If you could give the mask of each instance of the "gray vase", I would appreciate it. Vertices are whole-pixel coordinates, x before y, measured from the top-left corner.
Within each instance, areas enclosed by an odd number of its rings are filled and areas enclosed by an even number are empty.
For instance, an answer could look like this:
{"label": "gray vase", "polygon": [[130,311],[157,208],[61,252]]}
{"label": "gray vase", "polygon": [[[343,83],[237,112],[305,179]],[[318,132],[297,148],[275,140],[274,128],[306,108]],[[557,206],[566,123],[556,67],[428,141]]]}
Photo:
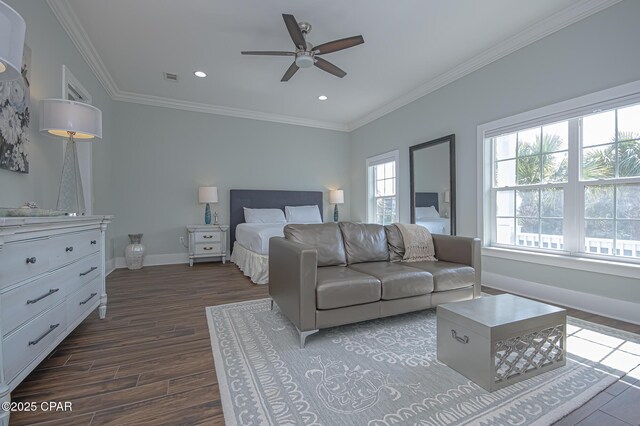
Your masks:
{"label": "gray vase", "polygon": [[141,242],[143,234],[129,234],[130,243],[125,249],[125,258],[126,264],[128,269],[133,270],[141,269],[143,265],[143,261],[146,250],[145,246]]}

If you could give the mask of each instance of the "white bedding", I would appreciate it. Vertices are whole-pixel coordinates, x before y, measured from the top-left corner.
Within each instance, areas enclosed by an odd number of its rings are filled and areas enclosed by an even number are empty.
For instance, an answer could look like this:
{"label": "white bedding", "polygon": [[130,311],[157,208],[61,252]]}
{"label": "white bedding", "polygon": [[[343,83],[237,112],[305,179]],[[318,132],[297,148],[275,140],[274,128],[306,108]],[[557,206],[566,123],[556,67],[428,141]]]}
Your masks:
{"label": "white bedding", "polygon": [[245,248],[258,254],[267,255],[269,251],[269,239],[272,237],[284,237],[283,228],[288,224],[284,223],[266,224],[268,223],[243,223],[236,226],[236,241]]}
{"label": "white bedding", "polygon": [[416,221],[416,224],[420,225],[427,228],[431,234],[441,234],[450,235],[450,218],[430,218],[428,219],[423,219]]}

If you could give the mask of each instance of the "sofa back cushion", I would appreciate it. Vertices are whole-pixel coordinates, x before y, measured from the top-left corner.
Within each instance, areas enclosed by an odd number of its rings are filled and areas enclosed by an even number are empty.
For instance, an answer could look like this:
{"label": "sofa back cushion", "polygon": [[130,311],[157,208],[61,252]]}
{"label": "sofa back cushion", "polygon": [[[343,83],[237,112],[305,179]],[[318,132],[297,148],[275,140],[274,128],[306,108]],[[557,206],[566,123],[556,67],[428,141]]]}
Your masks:
{"label": "sofa back cushion", "polygon": [[333,223],[323,223],[321,224],[289,224],[284,227],[284,235],[286,239],[316,248],[318,254],[317,261],[317,266],[344,266],[346,263],[345,249],[342,234],[337,224]]}
{"label": "sofa back cushion", "polygon": [[389,261],[389,254],[387,246],[387,239],[385,233],[384,226],[376,224],[368,224],[348,222],[340,222],[339,225],[343,237],[347,263],[351,264],[367,262],[385,261]]}
{"label": "sofa back cushion", "polygon": [[399,229],[395,224],[385,226],[386,237],[387,236],[389,256],[390,256],[390,261],[395,262],[401,261],[403,259],[405,252],[405,247],[403,238],[401,233]]}

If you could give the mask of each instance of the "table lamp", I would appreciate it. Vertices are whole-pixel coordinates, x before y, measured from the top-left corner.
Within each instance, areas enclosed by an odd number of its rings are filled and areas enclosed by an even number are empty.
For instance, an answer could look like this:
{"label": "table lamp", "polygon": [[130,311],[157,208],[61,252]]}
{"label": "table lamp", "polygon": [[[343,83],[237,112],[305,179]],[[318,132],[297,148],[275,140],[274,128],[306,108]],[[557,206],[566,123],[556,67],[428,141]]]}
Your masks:
{"label": "table lamp", "polygon": [[16,80],[21,77],[21,72],[26,26],[24,19],[13,9],[0,0],[0,81]]}
{"label": "table lamp", "polygon": [[75,140],[88,141],[95,138],[102,138],[102,112],[97,108],[84,103],[60,99],[43,99],[40,105],[40,132],[50,136],[68,138],[68,142],[66,147],[57,205],[57,210],[63,211],[73,215],[79,214],[84,215],[86,211],[82,184]]}
{"label": "table lamp", "polygon": [[331,190],[329,196],[329,200],[330,204],[334,204],[335,205],[334,210],[334,216],[333,218],[334,222],[338,222],[339,215],[338,210],[338,204],[343,204],[344,202],[344,191],[342,190]]}
{"label": "table lamp", "polygon": [[[218,203],[218,196],[217,187],[211,186],[213,187],[199,187],[199,203],[201,204],[206,203],[205,212],[205,224],[211,224],[211,211],[209,203]],[[218,225],[218,215],[216,211],[214,214],[214,225]]]}

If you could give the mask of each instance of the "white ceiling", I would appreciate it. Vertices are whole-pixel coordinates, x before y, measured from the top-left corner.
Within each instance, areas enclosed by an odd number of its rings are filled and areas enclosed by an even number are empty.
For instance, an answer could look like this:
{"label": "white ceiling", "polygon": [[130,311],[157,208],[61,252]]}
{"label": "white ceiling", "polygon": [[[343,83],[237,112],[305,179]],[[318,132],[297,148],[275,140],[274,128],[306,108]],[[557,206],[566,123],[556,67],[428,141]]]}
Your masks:
{"label": "white ceiling", "polygon": [[[356,127],[552,32],[616,2],[612,0],[334,0],[231,0],[47,0],[54,12],[114,99],[347,130]],[[291,13],[300,21],[308,21],[314,26],[308,38],[314,45],[362,33],[366,44],[322,56],[348,72],[341,80],[316,68],[302,69],[286,84],[279,80],[292,61],[289,57],[241,56],[240,50],[294,50],[282,18],[281,13]],[[178,84],[163,80],[164,71],[179,74]],[[204,70],[209,76],[201,80],[191,74],[196,70]],[[322,93],[330,98],[323,102],[316,100]]]}

